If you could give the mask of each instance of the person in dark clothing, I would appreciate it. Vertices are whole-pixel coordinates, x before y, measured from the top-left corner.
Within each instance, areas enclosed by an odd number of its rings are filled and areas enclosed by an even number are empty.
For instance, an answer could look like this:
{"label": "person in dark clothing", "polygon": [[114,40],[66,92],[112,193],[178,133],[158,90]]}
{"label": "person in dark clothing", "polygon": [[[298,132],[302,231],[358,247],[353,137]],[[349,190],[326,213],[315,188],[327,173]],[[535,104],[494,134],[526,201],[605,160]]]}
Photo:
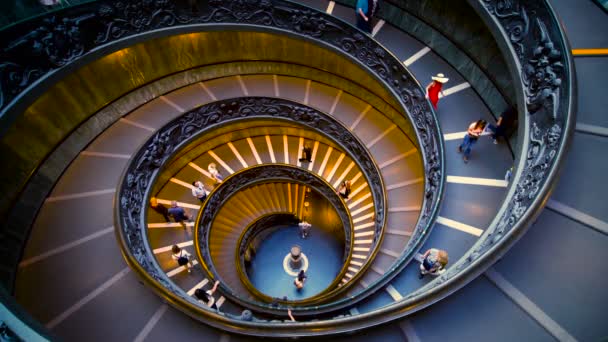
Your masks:
{"label": "person in dark clothing", "polygon": [[378,0],[357,0],[356,7],[356,26],[360,29],[368,33],[372,34],[373,24],[373,19],[378,9]]}
{"label": "person in dark clothing", "polygon": [[177,245],[173,245],[172,248],[172,259],[176,260],[179,266],[183,266],[187,271],[189,273],[191,273],[192,267],[194,266],[191,260],[191,254],[186,251],[186,250],[181,248]]}
{"label": "person in dark clothing", "polygon": [[299,159],[300,162],[308,162],[308,163],[312,162],[311,157],[312,159],[312,151],[310,147],[309,147],[306,143],[302,149],[302,158]]}
{"label": "person in dark clothing", "polygon": [[351,192],[351,182],[350,180],[346,180],[344,181],[343,181],[338,189],[337,193],[344,199],[348,199]]}
{"label": "person in dark clothing", "polygon": [[166,222],[170,222],[171,221],[169,215],[168,208],[162,204],[158,203],[157,199],[153,196],[150,200],[150,204],[151,208],[164,217],[164,218]]}
{"label": "person in dark clothing", "polygon": [[189,220],[189,218],[184,209],[178,206],[176,201],[172,201],[172,207],[168,209],[168,213],[172,216],[175,221],[176,222],[180,223],[185,229],[187,225],[183,222]]}
{"label": "person in dark clothing", "polygon": [[304,286],[304,284],[307,278],[305,274],[304,270],[300,270],[297,277],[294,280],[294,285],[296,286],[297,290],[301,290]]}
{"label": "person in dark clothing", "polygon": [[214,299],[213,295],[216,291],[219,285],[219,281],[215,281],[213,288],[207,291],[205,291],[201,288],[195,290],[194,295],[197,299],[199,301],[206,305],[208,307],[212,309],[217,309],[215,298]]}
{"label": "person in dark clothing", "polygon": [[498,144],[498,138],[502,137],[506,140],[508,139],[508,135],[509,131],[513,124],[516,120],[517,116],[517,112],[514,108],[510,107],[502,113],[497,121],[496,125],[489,124],[488,127],[493,133],[491,136],[494,144]]}

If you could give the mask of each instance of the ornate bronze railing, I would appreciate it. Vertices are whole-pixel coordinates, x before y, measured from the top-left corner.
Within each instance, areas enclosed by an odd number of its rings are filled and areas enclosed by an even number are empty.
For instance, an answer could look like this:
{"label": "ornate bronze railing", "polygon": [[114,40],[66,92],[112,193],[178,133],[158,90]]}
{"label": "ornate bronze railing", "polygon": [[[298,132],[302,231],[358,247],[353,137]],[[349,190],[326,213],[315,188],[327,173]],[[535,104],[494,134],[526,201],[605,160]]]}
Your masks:
{"label": "ornate bronze railing", "polygon": [[[252,247],[255,240],[263,240],[264,235],[269,234],[278,229],[277,227],[287,225],[294,225],[300,222],[294,213],[272,213],[262,216],[253,222],[246,227],[241,234],[237,243],[237,248],[235,252],[235,264],[239,277],[245,286],[255,297],[268,302],[272,302],[273,298],[264,294],[256,288],[251,282],[247,273],[246,256],[247,251],[256,250]],[[250,253],[252,259],[253,257]]]}
{"label": "ornate bronze railing", "polygon": [[[408,261],[429,232],[436,216],[443,191],[444,173],[444,154],[439,127],[422,88],[397,59],[373,40],[340,20],[302,6],[278,0],[234,1],[212,0],[208,2],[196,1],[192,7],[190,1],[152,1],[116,2],[102,1],[75,7],[33,19],[25,23],[7,28],[0,39],[5,48],[0,54],[0,106],[3,128],[7,128],[24,107],[47,85],[51,84],[78,65],[83,65],[99,55],[98,51],[115,51],[133,37],[146,38],[143,34],[171,28],[185,27],[183,33],[215,24],[238,25],[247,29],[292,35],[330,49],[349,58],[378,78],[402,105],[415,129],[425,169],[425,196],[420,217],[409,249],[402,261]],[[199,319],[210,318],[207,323],[240,333],[280,336],[311,335],[352,330],[375,324],[379,320],[365,319],[368,315],[305,324],[292,324],[256,323],[240,321],[210,312],[197,306],[193,300],[169,281],[150,256],[151,252],[145,241],[145,225],[143,220],[150,186],[160,169],[170,156],[204,128],[213,128],[220,117],[233,115],[233,103],[225,103],[202,118],[191,112],[157,133],[134,158],[132,164],[125,172],[123,186],[118,194],[116,218],[119,238],[128,248],[125,252],[129,262],[151,287],[183,311]],[[384,185],[378,175],[366,174],[375,197]],[[376,229],[383,229],[385,217],[385,203],[381,201],[374,204],[384,209],[376,214]],[[307,124],[322,128],[318,122],[308,120],[309,109],[293,113]],[[372,169],[376,166],[371,160],[360,165],[362,169]],[[357,160],[366,155],[367,151],[345,150],[356,154]],[[336,140],[346,133],[343,129],[331,132]]]}
{"label": "ornate bronze railing", "polygon": [[304,324],[288,323],[277,326],[274,336],[299,336],[341,332],[378,324],[409,314],[434,303],[460,288],[476,277],[500,257],[525,231],[542,208],[551,191],[553,184],[557,178],[558,167],[565,154],[575,120],[575,85],[572,62],[566,38],[549,4],[545,1],[523,4],[519,1],[468,0],[487,23],[507,57],[517,91],[520,116],[520,134],[522,141],[516,154],[516,170],[505,200],[494,220],[471,250],[442,275],[424,287],[406,296],[401,301],[366,314]]}
{"label": "ornate bronze railing", "polygon": [[[216,269],[211,249],[211,233],[214,221],[220,211],[221,207],[230,201],[231,197],[244,189],[258,184],[284,182],[298,184],[312,188],[326,199],[336,211],[342,224],[345,236],[344,264],[337,277],[322,293],[310,298],[297,301],[299,306],[316,302],[322,299],[330,298],[344,289],[336,287],[342,277],[346,273],[353,246],[353,224],[345,203],[336,193],[332,186],[320,177],[302,168],[283,164],[263,164],[244,169],[227,177],[220,186],[213,190],[201,208],[196,223],[196,228],[194,238],[196,252],[204,267],[216,278],[221,281],[220,288],[226,296],[243,306],[264,313],[283,313],[286,309],[277,305],[295,304],[292,300],[275,299],[263,294],[252,287],[248,287],[255,296],[262,299],[262,301],[253,301],[249,299],[250,293],[239,293],[222,281],[221,272]],[[241,262],[237,262],[234,266],[236,268]]]}
{"label": "ornate bronze railing", "polygon": [[[156,262],[147,244],[145,217],[146,205],[151,186],[162,170],[179,151],[198,139],[207,132],[211,132],[219,127],[249,120],[274,120],[307,127],[317,127],[316,132],[325,136],[359,162],[359,166],[368,183],[382,185],[376,189],[372,189],[372,196],[378,213],[385,211],[385,196],[378,170],[367,151],[359,141],[344,127],[328,116],[308,107],[287,100],[258,97],[248,97],[219,101],[200,107],[185,114],[166,125],[147,141],[134,157],[125,172],[119,191],[116,212],[117,232],[130,265],[164,297],[170,297],[172,302],[180,301],[181,305],[192,306],[192,301],[189,296],[171,282]],[[226,194],[236,192],[243,184],[266,179],[276,179],[281,178],[295,180],[303,179],[307,185],[314,185],[313,175],[297,168],[280,177],[289,166],[255,167],[230,176],[237,180],[233,183],[230,177],[211,194],[199,219],[199,225],[206,227],[212,220],[204,214],[214,215]],[[266,313],[278,312],[276,307],[269,307],[265,310],[258,304],[257,309]],[[324,184],[335,198],[340,201],[329,184]],[[379,226],[377,233],[381,235],[384,221]],[[206,270],[213,274],[218,274],[212,270]],[[199,234],[197,243],[202,239]],[[325,182],[319,178],[318,182]],[[248,174],[254,172],[255,176]],[[320,309],[316,307],[309,310]]]}
{"label": "ornate bronze railing", "polygon": [[541,211],[553,188],[561,161],[565,156],[575,121],[575,99],[576,85],[570,48],[559,22],[548,1],[543,0],[534,2],[495,0],[468,0],[487,24],[507,58],[517,91],[519,114],[519,134],[521,142],[516,152],[515,171],[507,196],[495,218],[478,241],[461,259],[439,278],[406,297],[403,305],[418,301],[421,295],[436,297],[435,301],[463,286],[480,274],[502,256],[515,241],[519,239]]}
{"label": "ornate bronze railing", "polygon": [[407,295],[399,302],[378,310],[377,314],[384,318],[371,320],[379,323],[407,315],[433,304],[464,286],[481,274],[501,257],[528,229],[543,208],[556,182],[560,165],[566,154],[576,120],[576,81],[570,46],[555,13],[547,0],[530,1],[512,0],[466,0],[485,22],[505,56],[517,95],[520,144],[515,152],[514,175],[510,183],[507,195],[494,219],[471,249],[444,273],[426,285]]}
{"label": "ornate bronze railing", "polygon": [[[338,19],[303,6],[287,2],[263,0],[247,1],[216,1],[201,1],[147,2],[143,1],[121,2],[100,1],[70,8],[30,20],[22,26],[18,25],[7,28],[0,39],[7,48],[1,52],[0,77],[0,130],[9,126],[20,112],[35,96],[75,67],[99,57],[101,52],[108,53],[133,42],[169,34],[164,32],[189,32],[208,29],[209,25],[231,25],[230,29],[240,28],[294,36],[324,47],[349,58],[376,77],[399,102],[413,125],[425,168],[425,197],[422,204],[422,213],[417,224],[407,259],[409,260],[428,234],[438,210],[444,182],[443,149],[438,124],[419,84],[397,59],[372,39]],[[383,227],[384,211],[376,214],[376,229]],[[382,182],[372,182],[372,189],[381,187]],[[31,45],[36,48],[33,54],[30,50]],[[374,291],[370,289],[363,291],[368,294]]]}

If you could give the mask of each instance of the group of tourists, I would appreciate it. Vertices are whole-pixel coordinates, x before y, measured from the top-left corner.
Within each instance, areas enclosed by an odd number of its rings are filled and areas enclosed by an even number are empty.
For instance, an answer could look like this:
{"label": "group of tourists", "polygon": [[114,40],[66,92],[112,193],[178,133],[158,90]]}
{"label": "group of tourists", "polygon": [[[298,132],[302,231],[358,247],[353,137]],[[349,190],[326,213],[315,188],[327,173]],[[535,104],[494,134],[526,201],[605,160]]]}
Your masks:
{"label": "group of tourists", "polygon": [[[162,216],[166,222],[175,222],[180,224],[184,228],[186,228],[186,222],[191,220],[192,217],[183,207],[179,206],[177,201],[171,201],[169,208],[162,204],[156,197],[152,197],[150,201],[150,207]],[[205,201],[210,192],[201,181],[196,180],[191,183],[192,184],[191,188],[192,196],[198,199],[202,203]],[[208,166],[208,173],[214,182],[214,186],[222,182],[223,181],[223,177],[218,170],[215,163],[210,163]]]}
{"label": "group of tourists", "polygon": [[[516,117],[516,113],[512,107],[503,112],[495,125],[489,124],[484,120],[480,119],[470,124],[466,134],[462,142],[458,148],[458,152],[463,154],[463,162],[468,163],[471,153],[472,148],[484,131],[489,130],[494,144],[497,144],[499,137],[507,138],[509,128]],[[356,21],[356,26],[363,31],[372,34],[374,17],[379,9],[379,0],[357,0],[355,9]],[[436,110],[440,95],[445,96],[442,89],[444,84],[450,80],[443,73],[439,73],[432,77],[432,82],[426,88],[426,97]]]}

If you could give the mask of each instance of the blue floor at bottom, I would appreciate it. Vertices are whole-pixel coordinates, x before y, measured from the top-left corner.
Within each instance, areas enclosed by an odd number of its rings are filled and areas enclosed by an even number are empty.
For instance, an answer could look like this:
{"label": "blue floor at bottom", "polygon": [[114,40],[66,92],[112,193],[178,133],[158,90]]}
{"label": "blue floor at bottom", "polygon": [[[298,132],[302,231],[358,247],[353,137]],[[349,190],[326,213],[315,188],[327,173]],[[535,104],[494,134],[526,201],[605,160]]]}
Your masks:
{"label": "blue floor at bottom", "polygon": [[[299,234],[298,226],[293,226],[279,229],[264,240],[260,245],[249,269],[249,278],[253,285],[262,292],[273,297],[283,298],[285,296],[292,300],[304,299],[319,293],[324,290],[334,281],[342,266],[343,250],[343,243],[330,234],[312,226],[310,236],[306,239],[302,239]],[[283,259],[289,253],[291,246],[296,245],[301,246],[303,252],[309,260],[309,267],[306,273],[307,277],[304,289],[298,291],[293,284],[294,277],[286,273],[283,268]]]}

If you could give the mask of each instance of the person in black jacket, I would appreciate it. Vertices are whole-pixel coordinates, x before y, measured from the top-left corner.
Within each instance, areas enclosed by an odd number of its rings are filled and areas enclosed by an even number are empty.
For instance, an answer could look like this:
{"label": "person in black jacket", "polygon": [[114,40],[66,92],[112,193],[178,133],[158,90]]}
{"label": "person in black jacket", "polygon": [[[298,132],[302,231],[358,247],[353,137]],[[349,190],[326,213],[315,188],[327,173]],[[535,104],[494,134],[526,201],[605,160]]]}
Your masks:
{"label": "person in black jacket", "polygon": [[306,144],[305,144],[302,149],[302,157],[298,160],[301,162],[308,162],[308,163],[312,162],[311,157],[312,159],[312,151],[310,147]]}

